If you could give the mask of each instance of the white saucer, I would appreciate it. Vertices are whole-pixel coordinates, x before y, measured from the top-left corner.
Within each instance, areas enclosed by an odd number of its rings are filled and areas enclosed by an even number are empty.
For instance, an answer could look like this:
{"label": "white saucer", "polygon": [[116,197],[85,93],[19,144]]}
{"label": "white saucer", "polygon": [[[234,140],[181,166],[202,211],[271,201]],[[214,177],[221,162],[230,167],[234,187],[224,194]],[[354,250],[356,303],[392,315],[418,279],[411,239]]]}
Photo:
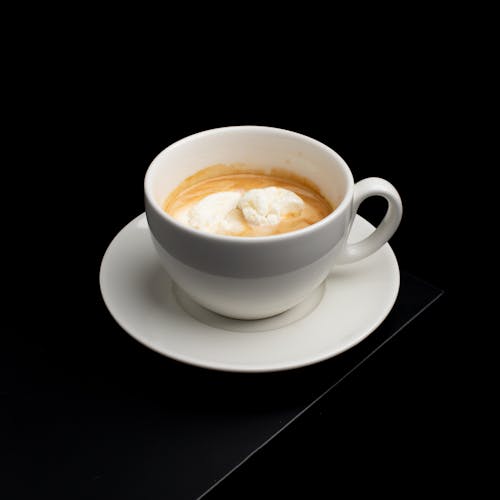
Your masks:
{"label": "white saucer", "polygon": [[[105,304],[119,325],[134,338],[151,349],[179,361],[207,368],[240,372],[264,372],[291,369],[315,363],[335,356],[360,342],[378,327],[392,309],[399,290],[399,269],[395,255],[388,244],[371,256],[357,263],[336,267],[319,290],[293,309],[273,318],[254,321],[234,320],[209,312],[175,290],[170,279],[160,266],[150,236],[145,215],[141,214],[122,229],[110,244],[103,258],[100,271],[100,285]],[[350,240],[359,240],[373,230],[373,226],[361,217],[356,215]]]}

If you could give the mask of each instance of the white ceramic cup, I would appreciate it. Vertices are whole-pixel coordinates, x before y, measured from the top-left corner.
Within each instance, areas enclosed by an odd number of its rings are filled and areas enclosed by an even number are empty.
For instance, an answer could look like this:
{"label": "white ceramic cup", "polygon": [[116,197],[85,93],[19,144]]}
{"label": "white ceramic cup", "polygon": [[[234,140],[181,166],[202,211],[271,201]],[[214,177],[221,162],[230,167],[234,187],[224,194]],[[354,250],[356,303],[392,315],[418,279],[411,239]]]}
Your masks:
{"label": "white ceramic cup", "polygon": [[[241,319],[257,319],[279,314],[301,302],[321,284],[336,263],[346,264],[365,258],[379,249],[396,231],[402,217],[402,203],[397,191],[391,184],[381,178],[367,178],[355,184],[349,167],[337,153],[322,143],[301,134],[281,129],[258,126],[234,126],[205,131],[189,136],[170,145],[154,159],[145,176],[145,206],[149,226],[161,263],[175,283],[192,299],[209,310],[229,317]],[[277,235],[258,237],[246,237],[214,235],[196,230],[182,224],[163,211],[162,205],[167,196],[186,178],[204,168],[216,164],[244,163],[250,167],[280,167],[309,178],[336,207],[332,213],[317,223],[299,230]],[[369,196],[383,196],[388,202],[388,209],[383,220],[373,233],[363,240],[354,244],[346,244],[348,234],[359,206]]]}

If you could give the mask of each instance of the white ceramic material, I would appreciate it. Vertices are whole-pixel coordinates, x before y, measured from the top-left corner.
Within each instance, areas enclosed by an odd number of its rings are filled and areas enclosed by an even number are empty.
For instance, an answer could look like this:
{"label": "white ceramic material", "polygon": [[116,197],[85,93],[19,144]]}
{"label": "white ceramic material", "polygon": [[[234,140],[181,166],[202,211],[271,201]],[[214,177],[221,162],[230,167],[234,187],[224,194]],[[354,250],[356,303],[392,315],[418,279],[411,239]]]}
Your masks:
{"label": "white ceramic material", "polygon": [[[399,288],[399,270],[395,256],[388,244],[367,258],[352,264],[336,266],[326,279],[322,287],[316,289],[312,295],[298,305],[282,314],[271,318],[249,321],[226,318],[212,313],[189,301],[181,294],[177,296],[172,282],[161,267],[150,236],[144,213],[127,225],[112,241],[103,258],[100,274],[101,291],[107,307],[120,326],[137,340],[153,350],[182,362],[213,369],[243,372],[261,372],[291,369],[325,360],[348,349],[368,336],[385,318],[394,304]],[[360,240],[373,231],[373,226],[357,215],[350,236],[351,241]]]}
{"label": "white ceramic material", "polygon": [[[369,178],[355,184],[348,166],[340,156],[324,144],[300,134],[280,129],[255,126],[239,126],[210,130],[187,137],[169,146],[154,159],[145,176],[145,199],[146,213],[153,240],[162,264],[174,282],[192,299],[206,308],[229,317],[243,319],[265,318],[286,311],[306,298],[323,282],[334,264],[353,262],[364,258],[376,251],[392,236],[399,224],[402,212],[401,200],[393,186],[383,179]],[[312,226],[290,233],[256,238],[212,235],[195,230],[181,224],[164,212],[161,206],[168,194],[185,178],[208,166],[221,163],[226,164],[243,163],[251,167],[282,167],[308,178],[320,187],[323,193],[336,207],[332,214]],[[388,200],[388,210],[384,219],[375,231],[361,242],[346,246],[346,239],[360,203],[369,196],[382,196]]]}

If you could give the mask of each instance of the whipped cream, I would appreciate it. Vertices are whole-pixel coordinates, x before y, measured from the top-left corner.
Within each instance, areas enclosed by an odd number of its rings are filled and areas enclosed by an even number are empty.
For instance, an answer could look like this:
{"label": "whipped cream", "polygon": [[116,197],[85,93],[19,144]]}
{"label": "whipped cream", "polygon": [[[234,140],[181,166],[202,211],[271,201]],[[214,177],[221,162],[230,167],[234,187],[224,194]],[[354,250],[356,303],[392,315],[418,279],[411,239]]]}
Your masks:
{"label": "whipped cream", "polygon": [[273,226],[279,224],[282,218],[287,216],[300,215],[304,207],[304,201],[293,192],[289,190],[272,186],[267,188],[253,189],[245,192],[237,191],[227,191],[219,192],[208,195],[192,206],[177,215],[178,220],[195,229],[217,234],[236,235],[242,233],[248,224],[255,226]]}

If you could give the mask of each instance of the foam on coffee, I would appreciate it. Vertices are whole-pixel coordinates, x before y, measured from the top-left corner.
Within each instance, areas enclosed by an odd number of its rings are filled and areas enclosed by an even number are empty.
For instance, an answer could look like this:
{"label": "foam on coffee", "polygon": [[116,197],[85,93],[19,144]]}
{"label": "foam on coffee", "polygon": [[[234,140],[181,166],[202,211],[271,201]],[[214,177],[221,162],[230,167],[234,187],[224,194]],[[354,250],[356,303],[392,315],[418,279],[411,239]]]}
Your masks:
{"label": "foam on coffee", "polygon": [[[163,207],[167,213],[181,222],[194,228],[217,234],[240,236],[266,236],[294,231],[318,222],[333,211],[331,203],[321,195],[320,190],[308,179],[281,168],[265,169],[248,168],[242,164],[236,165],[215,165],[201,170],[181,183],[165,200]],[[251,214],[256,201],[263,201],[265,206],[272,204],[267,218],[262,214]]]}

